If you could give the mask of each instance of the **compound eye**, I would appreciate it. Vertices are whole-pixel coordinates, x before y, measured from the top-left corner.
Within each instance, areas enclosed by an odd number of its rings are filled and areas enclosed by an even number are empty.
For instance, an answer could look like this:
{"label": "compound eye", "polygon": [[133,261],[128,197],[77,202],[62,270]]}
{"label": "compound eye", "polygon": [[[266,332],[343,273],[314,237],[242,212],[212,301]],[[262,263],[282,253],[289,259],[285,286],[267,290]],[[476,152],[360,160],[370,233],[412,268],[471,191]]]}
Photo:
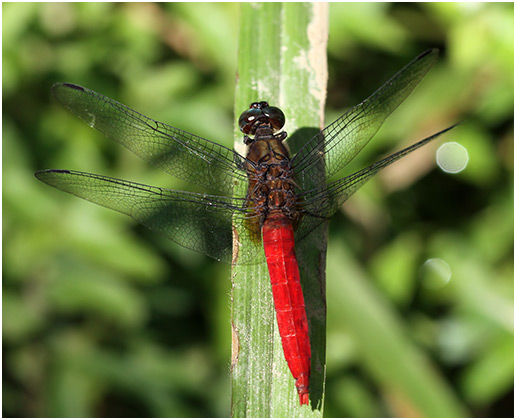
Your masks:
{"label": "compound eye", "polygon": [[281,129],[285,124],[285,116],[283,112],[279,108],[272,106],[268,106],[262,109],[263,114],[268,118],[274,130],[277,131]]}
{"label": "compound eye", "polygon": [[245,134],[254,134],[255,130],[254,126],[256,122],[259,118],[263,116],[263,113],[261,109],[257,107],[252,106],[259,103],[255,103],[251,104],[251,108],[243,112],[239,118],[239,127],[241,131]]}
{"label": "compound eye", "polygon": [[269,106],[267,102],[263,101],[259,102],[255,102],[250,105],[249,109],[243,112],[239,118],[239,127],[242,132],[247,135],[254,135],[257,127],[261,124],[269,124],[274,132],[279,130],[285,125],[285,117],[283,112],[278,108],[273,106]]}

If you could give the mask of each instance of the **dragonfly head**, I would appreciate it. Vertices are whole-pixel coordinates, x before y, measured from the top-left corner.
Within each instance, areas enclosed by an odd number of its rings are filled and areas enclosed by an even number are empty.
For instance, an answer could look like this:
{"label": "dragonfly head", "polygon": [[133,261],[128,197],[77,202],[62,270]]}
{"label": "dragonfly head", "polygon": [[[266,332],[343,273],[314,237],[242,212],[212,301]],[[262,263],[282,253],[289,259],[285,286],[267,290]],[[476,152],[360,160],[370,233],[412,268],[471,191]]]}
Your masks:
{"label": "dragonfly head", "polygon": [[275,132],[279,131],[285,125],[285,114],[278,108],[270,105],[264,101],[259,102],[255,102],[250,105],[249,109],[243,112],[239,118],[239,127],[242,132],[247,135],[254,135],[256,131],[259,127],[268,126]]}

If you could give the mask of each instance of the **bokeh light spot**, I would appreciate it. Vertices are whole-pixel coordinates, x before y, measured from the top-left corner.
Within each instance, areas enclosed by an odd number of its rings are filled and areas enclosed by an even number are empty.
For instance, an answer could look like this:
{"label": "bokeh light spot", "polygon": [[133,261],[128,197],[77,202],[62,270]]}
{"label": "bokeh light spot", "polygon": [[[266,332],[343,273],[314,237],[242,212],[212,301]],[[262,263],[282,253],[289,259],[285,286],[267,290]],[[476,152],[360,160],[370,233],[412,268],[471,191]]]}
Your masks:
{"label": "bokeh light spot", "polygon": [[449,282],[451,278],[451,269],[449,265],[443,260],[438,258],[433,258],[427,260],[422,266],[420,272],[420,276],[422,284],[426,288],[435,290],[445,286]]}
{"label": "bokeh light spot", "polygon": [[448,173],[458,173],[465,169],[468,163],[469,159],[469,155],[467,149],[461,145],[455,142],[447,142],[440,146],[436,153],[436,157],[437,163],[442,170]]}

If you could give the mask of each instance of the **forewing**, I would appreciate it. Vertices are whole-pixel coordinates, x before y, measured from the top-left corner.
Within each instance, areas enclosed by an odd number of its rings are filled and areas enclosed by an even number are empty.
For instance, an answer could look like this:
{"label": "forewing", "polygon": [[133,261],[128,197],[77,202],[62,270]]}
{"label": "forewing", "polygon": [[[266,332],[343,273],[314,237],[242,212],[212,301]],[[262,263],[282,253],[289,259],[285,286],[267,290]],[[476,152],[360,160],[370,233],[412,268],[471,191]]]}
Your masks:
{"label": "forewing", "polygon": [[[166,189],[83,172],[64,170],[46,170],[36,172],[36,177],[49,185],[102,206],[124,213],[150,229],[161,233],[173,241],[187,248],[200,252],[218,260],[230,263],[232,259],[232,222],[241,226],[242,235],[248,234],[247,224],[253,220],[245,210],[245,199],[231,198]],[[249,262],[260,249],[259,244],[243,251],[239,257],[238,262],[244,264]]]}
{"label": "forewing", "polygon": [[224,193],[230,193],[236,180],[246,182],[246,177],[242,163],[244,158],[234,151],[221,145],[149,118],[109,98],[83,87],[66,83],[58,83],[53,86],[52,91],[57,100],[69,110],[88,124],[111,139],[125,146],[144,160],[170,174],[191,183],[211,188]]}
{"label": "forewing", "polygon": [[419,83],[436,61],[438,54],[438,49],[431,49],[417,57],[402,69],[368,98],[335,121],[320,132],[305,144],[292,159],[292,164],[296,172],[296,181],[301,187],[305,188],[313,178],[313,174],[309,174],[310,167],[320,161],[320,157],[324,155],[325,179],[327,179],[347,165],[369,141],[378,130],[384,121],[408,96]]}

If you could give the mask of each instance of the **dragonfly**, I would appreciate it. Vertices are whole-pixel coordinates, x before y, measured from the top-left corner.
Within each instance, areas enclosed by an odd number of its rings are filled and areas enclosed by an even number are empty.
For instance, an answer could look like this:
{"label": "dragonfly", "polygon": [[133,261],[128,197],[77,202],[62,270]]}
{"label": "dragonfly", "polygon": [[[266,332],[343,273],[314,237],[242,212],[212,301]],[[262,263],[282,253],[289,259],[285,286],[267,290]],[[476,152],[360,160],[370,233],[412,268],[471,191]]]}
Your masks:
{"label": "dragonfly", "polygon": [[[81,86],[69,83],[58,83],[52,87],[53,96],[68,110],[110,139],[121,144],[151,164],[176,177],[217,192],[213,194],[190,192],[157,187],[75,170],[50,169],[35,172],[36,178],[55,188],[127,215],[149,228],[163,234],[178,244],[216,259],[234,264],[252,264],[265,258],[269,272],[278,326],[286,361],[294,378],[301,405],[308,405],[311,355],[309,329],[295,248],[307,235],[331,217],[353,193],[377,172],[450,130],[452,126],[434,134],[355,173],[334,181],[329,179],[346,166],[376,133],[384,121],[408,96],[437,61],[438,49],[431,49],[419,55],[365,100],[351,109],[310,139],[291,157],[288,148],[287,134],[283,129],[286,119],[282,110],[263,101],[254,102],[241,115],[238,122],[247,148],[246,157],[224,146],[147,117],[114,100]],[[235,185],[247,185],[247,193],[239,195],[234,193]],[[239,248],[240,243],[250,244]],[[236,242],[237,252],[233,248]]]}

